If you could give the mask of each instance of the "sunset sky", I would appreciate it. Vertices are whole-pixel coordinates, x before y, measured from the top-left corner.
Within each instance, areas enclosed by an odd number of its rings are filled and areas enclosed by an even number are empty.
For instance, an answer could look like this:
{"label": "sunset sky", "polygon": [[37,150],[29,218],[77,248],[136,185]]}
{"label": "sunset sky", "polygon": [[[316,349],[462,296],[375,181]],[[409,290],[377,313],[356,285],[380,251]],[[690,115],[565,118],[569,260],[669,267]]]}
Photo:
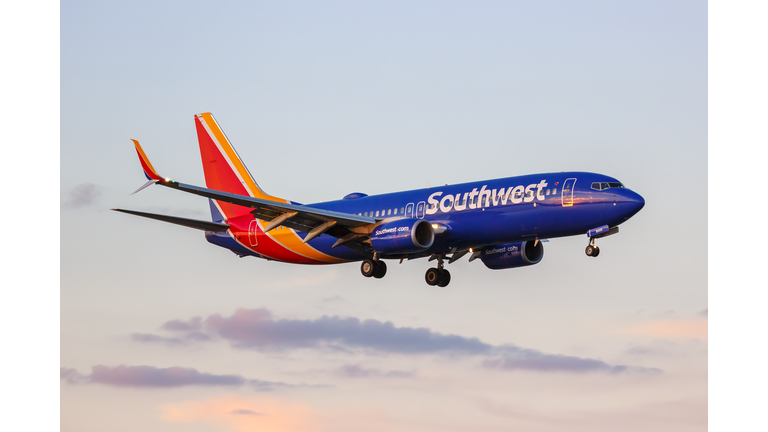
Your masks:
{"label": "sunset sky", "polygon": [[[695,1],[397,2],[108,2],[66,1],[61,3],[60,222],[60,411],[62,431],[510,431],[706,431],[708,426],[708,3]],[[450,265],[452,284],[444,289],[425,285],[426,260],[392,263],[381,281],[361,277],[358,264],[299,266],[242,257],[207,243],[199,231],[108,211],[116,207],[208,220],[208,200],[153,186],[130,196],[145,180],[130,139],[138,139],[158,171],[186,183],[205,186],[192,115],[211,111],[262,189],[300,203],[336,200],[353,191],[374,194],[541,172],[588,171],[614,176],[646,199],[646,207],[611,237],[599,240],[600,258],[585,257],[586,236],[550,240],[540,265],[496,271],[465,259]]]}

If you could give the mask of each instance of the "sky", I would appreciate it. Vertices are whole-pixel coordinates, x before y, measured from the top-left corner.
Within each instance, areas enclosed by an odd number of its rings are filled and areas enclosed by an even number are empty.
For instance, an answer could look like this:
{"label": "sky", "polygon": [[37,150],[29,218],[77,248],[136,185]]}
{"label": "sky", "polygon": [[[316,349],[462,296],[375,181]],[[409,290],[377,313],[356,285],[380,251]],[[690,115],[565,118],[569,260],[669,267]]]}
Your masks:
{"label": "sky", "polygon": [[[246,431],[524,430],[529,431],[700,431],[708,429],[708,14],[706,2],[429,2],[151,2],[118,3],[67,1],[60,4],[60,426],[62,431]],[[158,171],[187,183],[204,185],[192,115],[212,111],[260,186],[269,193],[300,202],[334,201],[351,192],[379,193],[542,172],[589,171],[612,175],[645,198],[647,206],[614,236],[600,240],[600,258],[585,257],[586,235],[550,241],[541,264],[495,272],[467,259],[450,265],[452,285],[441,289],[423,283],[427,260],[391,264],[384,280],[363,279],[356,263],[333,266],[298,266],[243,257],[206,243],[201,232],[108,211],[117,207],[203,219],[209,218],[207,200],[156,187],[128,195],[145,182],[130,139],[139,139]]]}

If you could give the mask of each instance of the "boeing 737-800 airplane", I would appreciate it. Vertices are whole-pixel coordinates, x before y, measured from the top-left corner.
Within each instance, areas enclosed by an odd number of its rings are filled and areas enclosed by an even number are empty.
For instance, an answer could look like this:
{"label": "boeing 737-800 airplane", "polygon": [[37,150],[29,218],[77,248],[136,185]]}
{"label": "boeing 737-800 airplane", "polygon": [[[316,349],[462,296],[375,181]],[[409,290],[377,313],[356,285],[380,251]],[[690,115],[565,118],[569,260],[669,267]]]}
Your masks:
{"label": "boeing 737-800 airplane", "polygon": [[543,258],[543,242],[553,238],[586,234],[589,239],[586,254],[594,258],[600,253],[594,239],[618,233],[618,226],[642,209],[645,201],[640,195],[626,188],[616,179],[605,175],[583,172],[565,172],[528,175],[371,196],[361,193],[352,193],[339,200],[305,205],[269,195],[260,188],[211,114],[205,113],[194,116],[207,188],[182,183],[158,175],[137,140],[133,140],[144,172],[149,181],[138,190],[156,184],[209,198],[212,222],[120,209],[113,210],[203,230],[210,243],[229,249],[241,257],[249,256],[298,264],[334,264],[362,260],[361,271],[365,277],[382,278],[388,271],[384,259],[411,259],[427,257],[438,265],[427,270],[425,278],[428,285],[448,286],[450,274],[444,266],[470,254],[469,261],[479,258],[489,269],[505,269],[536,264]]}

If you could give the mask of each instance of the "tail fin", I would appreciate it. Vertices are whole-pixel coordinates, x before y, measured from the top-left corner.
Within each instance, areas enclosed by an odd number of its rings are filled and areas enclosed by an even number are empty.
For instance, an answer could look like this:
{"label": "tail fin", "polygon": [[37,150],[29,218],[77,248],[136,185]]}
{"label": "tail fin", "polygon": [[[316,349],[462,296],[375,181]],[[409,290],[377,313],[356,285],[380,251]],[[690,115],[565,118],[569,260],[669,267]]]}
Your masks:
{"label": "tail fin", "polygon": [[[283,202],[287,201],[266,194],[257,184],[211,113],[195,114],[195,122],[207,188],[211,189],[269,200]],[[218,201],[214,202],[226,218],[231,218],[247,214],[249,209],[225,202]]]}

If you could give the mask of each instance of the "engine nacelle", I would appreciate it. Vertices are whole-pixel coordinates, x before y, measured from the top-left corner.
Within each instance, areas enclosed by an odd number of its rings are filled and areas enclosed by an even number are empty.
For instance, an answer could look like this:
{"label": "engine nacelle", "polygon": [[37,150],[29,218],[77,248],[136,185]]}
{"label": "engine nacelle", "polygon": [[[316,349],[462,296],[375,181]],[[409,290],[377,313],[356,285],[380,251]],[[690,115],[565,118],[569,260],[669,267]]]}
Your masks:
{"label": "engine nacelle", "polygon": [[539,263],[543,257],[543,244],[540,240],[534,247],[535,240],[519,242],[499,245],[485,248],[480,257],[485,266],[491,269],[506,269],[531,265]]}
{"label": "engine nacelle", "polygon": [[432,246],[435,236],[434,231],[430,223],[427,220],[412,218],[398,220],[381,225],[375,228],[370,238],[371,244],[375,251],[385,254],[405,254],[423,251]]}

